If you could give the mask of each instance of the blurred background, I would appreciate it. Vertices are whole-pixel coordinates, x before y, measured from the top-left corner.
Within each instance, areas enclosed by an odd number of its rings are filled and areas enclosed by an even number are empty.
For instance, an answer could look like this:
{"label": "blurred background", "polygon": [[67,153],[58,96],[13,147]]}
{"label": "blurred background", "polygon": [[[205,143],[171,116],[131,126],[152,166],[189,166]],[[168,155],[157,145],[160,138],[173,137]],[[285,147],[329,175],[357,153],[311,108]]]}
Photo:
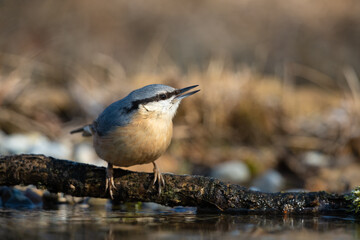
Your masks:
{"label": "blurred background", "polygon": [[[5,0],[0,2],[0,154],[37,153],[99,165],[106,165],[93,152],[91,139],[68,134],[70,130],[92,122],[107,105],[126,96],[130,91],[148,84],[161,83],[180,88],[199,83],[201,92],[183,101],[174,120],[174,137],[169,150],[157,162],[162,171],[180,174],[196,174],[215,177],[264,191],[277,191],[289,189],[341,192],[347,191],[360,183],[359,75],[360,71],[360,3],[356,0],[331,1],[323,0],[263,0],[255,1],[243,0],[163,1],[120,0],[96,1],[31,1]],[[129,168],[138,171],[152,171],[152,164]]]}

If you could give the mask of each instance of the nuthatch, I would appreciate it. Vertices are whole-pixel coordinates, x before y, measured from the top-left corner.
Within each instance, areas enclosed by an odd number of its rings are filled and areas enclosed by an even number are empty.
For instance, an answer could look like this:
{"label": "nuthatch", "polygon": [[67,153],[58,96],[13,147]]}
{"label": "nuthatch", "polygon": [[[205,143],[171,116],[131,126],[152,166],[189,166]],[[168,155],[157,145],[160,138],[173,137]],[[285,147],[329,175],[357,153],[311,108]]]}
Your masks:
{"label": "nuthatch", "polygon": [[181,101],[183,99],[194,94],[200,90],[193,91],[185,94],[182,94],[198,86],[196,85],[180,89],[176,89],[169,86],[158,84],[153,84],[133,91],[126,97],[109,105],[98,117],[93,123],[72,131],[71,133],[83,132],[83,136],[93,136],[93,144],[96,152],[99,157],[108,162],[106,181],[106,190],[109,189],[110,196],[113,198],[113,191],[117,190],[114,184],[113,175],[113,165],[121,167],[126,167],[141,164],[153,163],[154,180],[152,184],[158,183],[158,190],[160,195],[162,186],[166,186],[162,175],[155,162],[166,150],[171,141],[173,125],[172,120]]}

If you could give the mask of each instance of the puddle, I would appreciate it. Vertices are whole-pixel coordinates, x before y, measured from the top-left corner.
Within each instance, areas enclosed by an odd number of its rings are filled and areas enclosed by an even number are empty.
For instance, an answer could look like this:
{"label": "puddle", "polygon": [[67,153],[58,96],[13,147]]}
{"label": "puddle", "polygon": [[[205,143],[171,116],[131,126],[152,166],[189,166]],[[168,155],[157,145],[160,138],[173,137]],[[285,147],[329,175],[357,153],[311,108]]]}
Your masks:
{"label": "puddle", "polygon": [[261,239],[360,239],[360,221],[350,216],[280,216],[248,215],[213,214],[197,213],[195,208],[161,208],[157,210],[152,210],[141,205],[131,205],[131,210],[115,210],[100,206],[87,207],[64,205],[60,205],[57,210],[26,210],[0,209],[0,239],[98,239],[111,239],[126,238],[146,240],[151,239]]}

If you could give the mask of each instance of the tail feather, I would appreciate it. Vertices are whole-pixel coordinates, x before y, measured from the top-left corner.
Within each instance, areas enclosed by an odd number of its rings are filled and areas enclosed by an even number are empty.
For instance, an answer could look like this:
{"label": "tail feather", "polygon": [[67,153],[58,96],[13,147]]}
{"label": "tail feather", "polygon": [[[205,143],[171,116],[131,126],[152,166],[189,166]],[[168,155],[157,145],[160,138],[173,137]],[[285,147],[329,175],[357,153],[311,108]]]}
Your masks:
{"label": "tail feather", "polygon": [[84,127],[80,127],[82,128],[75,129],[70,132],[70,134],[79,133],[84,131]]}
{"label": "tail feather", "polygon": [[93,134],[93,128],[92,124],[88,124],[90,125],[86,125],[80,128],[72,130],[70,133],[71,134],[78,133],[82,132],[82,135],[85,136],[92,136]]}

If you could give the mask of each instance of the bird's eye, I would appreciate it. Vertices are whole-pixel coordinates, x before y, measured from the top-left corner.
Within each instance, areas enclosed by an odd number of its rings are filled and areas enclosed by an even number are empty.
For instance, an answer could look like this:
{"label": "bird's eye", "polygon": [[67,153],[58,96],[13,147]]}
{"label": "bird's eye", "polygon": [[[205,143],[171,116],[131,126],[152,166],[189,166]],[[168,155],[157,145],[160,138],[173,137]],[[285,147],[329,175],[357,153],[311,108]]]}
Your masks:
{"label": "bird's eye", "polygon": [[167,98],[166,95],[167,94],[160,94],[159,97],[161,100],[165,100]]}

